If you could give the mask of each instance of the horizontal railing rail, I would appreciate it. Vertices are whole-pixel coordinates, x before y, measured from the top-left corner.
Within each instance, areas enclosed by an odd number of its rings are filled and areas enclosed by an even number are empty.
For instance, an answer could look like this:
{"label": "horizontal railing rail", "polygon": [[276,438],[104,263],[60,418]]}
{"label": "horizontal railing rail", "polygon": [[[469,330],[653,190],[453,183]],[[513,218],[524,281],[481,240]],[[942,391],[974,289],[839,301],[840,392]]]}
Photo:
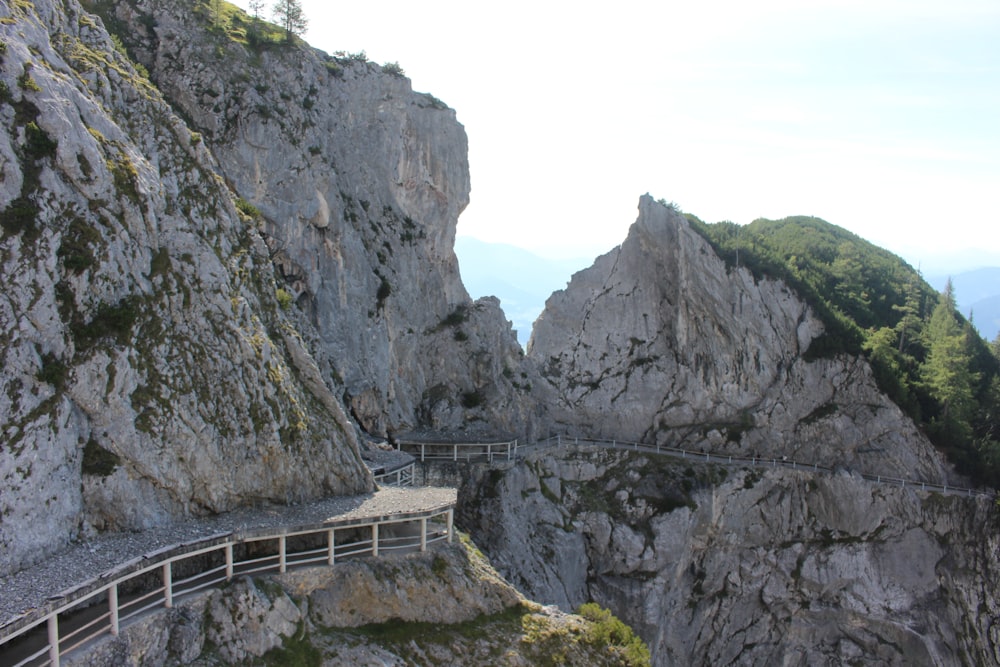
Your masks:
{"label": "horizontal railing rail", "polygon": [[[454,503],[446,503],[432,509],[373,517],[361,517],[293,527],[267,528],[218,534],[196,541],[175,545],[135,558],[53,597],[44,605],[0,626],[0,663],[20,667],[30,665],[59,665],[61,656],[107,635],[116,636],[128,621],[157,608],[172,608],[179,599],[238,576],[271,572],[284,573],[290,568],[319,563],[333,565],[338,560],[363,555],[377,556],[382,552],[405,550],[426,550],[428,545],[453,538]],[[19,640],[25,641],[43,627],[47,630],[40,649],[35,645],[19,647],[20,652],[13,660],[8,653]],[[155,577],[157,585],[118,597],[129,584],[141,587],[140,577]],[[174,580],[174,575],[181,563],[188,565],[184,577]],[[289,548],[289,539],[296,539],[301,545]],[[95,612],[94,607],[105,604],[105,610]],[[243,556],[235,557],[236,548],[243,552]],[[205,567],[192,560],[200,557]]]}
{"label": "horizontal railing rail", "polygon": [[516,459],[519,442],[515,439],[510,441],[494,442],[426,442],[407,440],[401,440],[397,442],[397,449],[414,455],[421,462],[430,460],[473,461],[485,461],[492,463],[498,460],[510,461]]}
{"label": "horizontal railing rail", "polygon": [[[529,451],[547,446],[567,444],[600,446],[609,448],[667,455],[704,462],[728,465],[747,465],[753,467],[781,467],[796,470],[829,473],[835,473],[836,469],[812,463],[802,463],[783,457],[747,457],[670,447],[663,445],[651,445],[632,441],[608,440],[571,437],[556,435],[530,446],[522,446],[518,453],[522,456]],[[997,494],[993,490],[978,489],[896,477],[863,473],[856,473],[866,480],[881,484],[969,497],[995,498]]]}
{"label": "horizontal railing rail", "polygon": [[414,475],[415,463],[411,461],[401,467],[380,473],[373,476],[376,483],[383,486],[410,487],[414,485]]}

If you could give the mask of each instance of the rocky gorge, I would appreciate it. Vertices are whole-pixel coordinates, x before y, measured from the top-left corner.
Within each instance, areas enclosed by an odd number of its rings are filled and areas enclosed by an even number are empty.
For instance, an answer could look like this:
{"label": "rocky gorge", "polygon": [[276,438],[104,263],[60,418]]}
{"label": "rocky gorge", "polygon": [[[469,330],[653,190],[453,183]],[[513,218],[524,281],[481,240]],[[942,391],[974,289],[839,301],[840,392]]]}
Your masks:
{"label": "rocky gorge", "polygon": [[[457,221],[471,194],[466,135],[454,111],[431,95],[414,92],[401,73],[359,57],[327,55],[296,41],[248,39],[253,21],[231,7],[221,26],[197,0],[14,0],[0,4],[0,266],[0,438],[0,575],[12,573],[99,532],[144,530],[262,502],[281,504],[371,491],[371,442],[413,433],[443,438],[515,437],[530,443],[552,433],[627,439],[737,455],[786,456],[840,469],[832,476],[672,463],[653,458],[580,449],[545,451],[509,467],[461,469],[460,521],[502,574],[530,597],[571,611],[593,599],[628,621],[651,646],[654,664],[996,663],[996,509],[991,503],[873,487],[851,471],[940,481],[959,479],[917,426],[878,387],[866,359],[857,355],[809,355],[825,324],[787,283],[727,265],[677,210],[645,195],[627,239],[551,297],[523,352],[496,299],[471,300],[462,284],[453,248]],[[251,654],[259,656],[316,619],[310,595],[287,593],[302,583],[284,582],[262,596],[253,581],[203,602],[193,618],[240,597],[275,632]],[[379,571],[372,580],[442,580],[437,597],[452,590],[430,560],[419,573]],[[518,596],[504,588],[503,605],[425,621],[454,623],[512,608]],[[165,625],[149,635],[171,641]]]}

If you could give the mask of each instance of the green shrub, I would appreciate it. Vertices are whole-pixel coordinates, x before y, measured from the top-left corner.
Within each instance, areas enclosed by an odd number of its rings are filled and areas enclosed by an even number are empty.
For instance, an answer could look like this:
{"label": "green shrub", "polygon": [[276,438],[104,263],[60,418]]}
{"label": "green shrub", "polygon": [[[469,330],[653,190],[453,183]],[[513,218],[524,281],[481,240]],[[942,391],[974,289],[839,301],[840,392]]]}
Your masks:
{"label": "green shrub", "polygon": [[439,326],[440,328],[457,326],[468,320],[468,307],[464,304],[458,306],[448,315],[442,320]]}
{"label": "green shrub", "polygon": [[384,303],[391,293],[391,286],[387,279],[383,276],[380,276],[380,284],[377,293],[377,307],[380,309],[384,307]]}
{"label": "green shrub", "polygon": [[388,62],[383,64],[381,70],[384,73],[399,77],[405,77],[405,73],[403,69],[398,62]]}
{"label": "green shrub", "polygon": [[119,456],[99,445],[92,436],[86,444],[84,448],[82,460],[82,472],[85,474],[103,477],[108,476],[113,473],[117,466],[121,464],[121,460]]}
{"label": "green shrub", "polygon": [[261,218],[262,216],[261,210],[251,203],[241,198],[237,198],[234,203],[237,209],[249,217],[255,219]]}
{"label": "green shrub", "polygon": [[36,376],[38,380],[45,382],[53,386],[57,389],[61,389],[64,385],[68,372],[68,366],[52,353],[44,353],[41,358],[42,365]]}
{"label": "green shrub", "polygon": [[640,638],[636,636],[630,627],[618,619],[608,610],[602,608],[595,603],[586,603],[578,611],[579,615],[590,621],[591,625],[586,632],[584,639],[587,643],[597,647],[607,647],[618,652],[623,663],[629,667],[648,667],[651,663],[651,656],[648,648]]}
{"label": "green shrub", "polygon": [[128,336],[138,315],[139,298],[135,297],[127,297],[115,305],[101,304],[91,321],[86,323],[76,322],[71,325],[77,343],[84,348],[103,338],[112,337],[120,344],[128,343]]}
{"label": "green shrub", "polygon": [[275,295],[279,305],[284,310],[289,310],[294,302],[294,298],[292,294],[286,290],[280,287],[276,289]]}
{"label": "green shrub", "polygon": [[0,225],[6,233],[13,235],[24,233],[26,237],[34,238],[37,234],[36,220],[39,210],[36,204],[26,197],[19,197],[11,202],[0,216]]}
{"label": "green shrub", "polygon": [[485,403],[485,396],[478,390],[462,393],[462,405],[467,409],[477,408]]}
{"label": "green shrub", "polygon": [[26,148],[28,157],[35,160],[54,156],[57,148],[57,142],[49,137],[50,136],[33,121],[29,121],[25,126]]}
{"label": "green shrub", "polygon": [[18,79],[18,85],[23,90],[33,92],[40,92],[41,88],[33,78],[30,73],[30,69],[26,68],[23,74]]}

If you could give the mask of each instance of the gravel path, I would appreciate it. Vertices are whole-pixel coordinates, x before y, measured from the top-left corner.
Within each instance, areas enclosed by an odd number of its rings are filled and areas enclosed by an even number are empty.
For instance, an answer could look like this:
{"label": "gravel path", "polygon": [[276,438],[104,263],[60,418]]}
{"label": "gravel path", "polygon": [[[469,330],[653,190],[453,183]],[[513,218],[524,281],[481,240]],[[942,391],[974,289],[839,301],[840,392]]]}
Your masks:
{"label": "gravel path", "polygon": [[317,524],[330,519],[353,519],[377,517],[398,513],[423,511],[456,501],[458,491],[453,488],[429,487],[408,488],[384,487],[371,494],[359,496],[335,497],[298,505],[247,508],[216,516],[188,520],[141,532],[107,534],[92,540],[76,543],[41,563],[0,580],[0,628],[26,612],[38,607],[49,598],[133,558],[170,546],[219,534],[260,528]]}

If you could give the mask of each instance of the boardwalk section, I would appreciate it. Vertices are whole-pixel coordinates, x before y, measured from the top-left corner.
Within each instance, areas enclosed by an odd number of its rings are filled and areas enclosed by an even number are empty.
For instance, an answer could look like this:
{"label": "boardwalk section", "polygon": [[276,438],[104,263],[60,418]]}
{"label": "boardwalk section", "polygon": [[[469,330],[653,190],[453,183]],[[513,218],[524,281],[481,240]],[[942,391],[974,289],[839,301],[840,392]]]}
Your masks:
{"label": "boardwalk section", "polygon": [[[547,447],[564,445],[579,446],[592,446],[670,456],[698,462],[758,468],[780,468],[830,474],[837,473],[836,469],[812,463],[797,462],[786,457],[776,458],[744,457],[712,452],[688,450],[659,445],[650,445],[637,442],[580,438],[557,435],[530,447],[521,447],[521,453]],[[854,472],[864,479],[877,484],[968,497],[996,498],[996,492],[989,489],[976,489],[934,482]]]}
{"label": "boardwalk section", "polygon": [[453,540],[454,492],[447,500],[413,512],[364,504],[340,516],[301,525],[240,529],[164,548],[132,559],[52,597],[43,604],[0,626],[0,663],[17,667],[29,665],[59,665],[61,656],[106,636],[117,636],[123,625],[149,611],[173,607],[183,597],[243,575],[287,572],[291,568],[312,565],[332,565],[342,559],[360,556],[376,556],[393,551],[423,551],[436,542]]}
{"label": "boardwalk section", "polygon": [[[396,444],[399,449],[412,455],[420,462],[479,462],[494,463],[515,461],[529,452],[560,446],[582,446],[599,447],[675,457],[699,462],[757,468],[780,468],[830,474],[837,472],[834,468],[791,460],[787,457],[776,458],[744,457],[724,453],[681,449],[658,444],[652,445],[630,441],[581,438],[557,435],[531,445],[519,446],[517,440],[494,442],[442,442],[401,440]],[[976,489],[936,482],[854,472],[864,479],[879,484],[956,496],[995,498],[997,493],[990,489]]]}
{"label": "boardwalk section", "polygon": [[398,449],[412,455],[421,462],[432,461],[492,462],[499,461],[511,461],[517,459],[518,441],[515,439],[501,442],[445,442],[400,440],[397,444]]}

